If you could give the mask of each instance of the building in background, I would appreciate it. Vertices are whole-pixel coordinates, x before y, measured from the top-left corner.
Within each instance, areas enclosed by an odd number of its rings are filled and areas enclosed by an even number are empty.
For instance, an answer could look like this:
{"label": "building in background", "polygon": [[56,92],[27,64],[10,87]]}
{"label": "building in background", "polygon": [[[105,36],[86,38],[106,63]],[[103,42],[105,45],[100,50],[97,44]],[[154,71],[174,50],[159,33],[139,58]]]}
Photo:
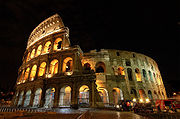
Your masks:
{"label": "building in background", "polygon": [[48,108],[55,107],[65,107],[77,105],[84,107],[101,107],[118,104],[122,100],[134,100],[144,102],[147,100],[155,101],[157,99],[167,99],[166,93],[160,72],[157,63],[151,58],[139,53],[119,50],[101,49],[100,51],[92,50],[85,54],[78,45],[72,46],[70,45],[69,34],[69,29],[65,27],[59,15],[55,14],[42,22],[33,30],[28,40],[27,47],[23,59],[23,63],[19,69],[15,94],[12,101],[12,106],[33,107],[44,107]]}

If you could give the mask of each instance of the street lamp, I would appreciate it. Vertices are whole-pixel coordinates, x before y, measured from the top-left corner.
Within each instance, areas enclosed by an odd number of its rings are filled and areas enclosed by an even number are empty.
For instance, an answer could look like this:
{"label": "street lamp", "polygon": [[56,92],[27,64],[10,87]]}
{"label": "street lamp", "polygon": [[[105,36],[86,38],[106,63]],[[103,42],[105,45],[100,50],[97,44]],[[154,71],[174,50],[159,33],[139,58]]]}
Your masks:
{"label": "street lamp", "polygon": [[146,102],[147,103],[151,102],[150,101],[147,97]]}
{"label": "street lamp", "polygon": [[131,101],[136,102],[136,98],[132,98],[134,99]]}
{"label": "street lamp", "polygon": [[139,103],[143,103],[143,99],[138,100],[141,102]]}

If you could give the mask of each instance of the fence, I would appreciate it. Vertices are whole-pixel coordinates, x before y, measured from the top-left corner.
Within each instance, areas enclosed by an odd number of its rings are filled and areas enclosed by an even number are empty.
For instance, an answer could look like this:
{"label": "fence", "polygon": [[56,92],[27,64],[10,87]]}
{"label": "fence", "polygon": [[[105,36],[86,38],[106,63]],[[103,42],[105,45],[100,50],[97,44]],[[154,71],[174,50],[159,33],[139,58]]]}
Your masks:
{"label": "fence", "polygon": [[21,108],[13,107],[0,107],[0,112],[19,112],[19,111],[32,113],[37,112],[55,112],[55,109],[51,108],[53,109],[38,108],[29,108],[25,107],[27,108],[19,107]]}

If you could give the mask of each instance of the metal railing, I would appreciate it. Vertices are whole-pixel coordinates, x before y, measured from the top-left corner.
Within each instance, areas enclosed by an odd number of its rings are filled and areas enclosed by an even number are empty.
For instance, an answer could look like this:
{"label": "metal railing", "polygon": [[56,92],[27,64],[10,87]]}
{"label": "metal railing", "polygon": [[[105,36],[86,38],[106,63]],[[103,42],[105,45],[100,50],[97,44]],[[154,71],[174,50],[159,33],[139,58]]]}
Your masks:
{"label": "metal railing", "polygon": [[0,107],[0,112],[26,112],[30,113],[41,112],[55,112],[55,109],[51,108],[53,109],[39,108],[31,108],[25,107],[27,108],[19,107],[21,108],[13,107]]}

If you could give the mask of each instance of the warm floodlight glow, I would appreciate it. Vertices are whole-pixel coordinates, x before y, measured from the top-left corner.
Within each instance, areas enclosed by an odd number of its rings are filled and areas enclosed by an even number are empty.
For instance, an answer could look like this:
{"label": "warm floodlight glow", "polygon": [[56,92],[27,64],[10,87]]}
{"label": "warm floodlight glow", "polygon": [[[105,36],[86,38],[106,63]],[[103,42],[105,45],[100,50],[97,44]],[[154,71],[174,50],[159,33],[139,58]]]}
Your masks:
{"label": "warm floodlight glow", "polygon": [[151,102],[150,101],[147,97],[146,102],[147,103]]}
{"label": "warm floodlight glow", "polygon": [[55,88],[52,88],[51,91],[54,92],[55,92]]}
{"label": "warm floodlight glow", "polygon": [[173,95],[176,95],[176,93],[173,93]]}
{"label": "warm floodlight glow", "polygon": [[134,99],[131,101],[136,102],[136,98],[132,98]]}
{"label": "warm floodlight glow", "polygon": [[143,103],[143,99],[138,100],[141,102],[139,103]]}
{"label": "warm floodlight glow", "polygon": [[119,108],[119,105],[116,105],[116,108]]}

